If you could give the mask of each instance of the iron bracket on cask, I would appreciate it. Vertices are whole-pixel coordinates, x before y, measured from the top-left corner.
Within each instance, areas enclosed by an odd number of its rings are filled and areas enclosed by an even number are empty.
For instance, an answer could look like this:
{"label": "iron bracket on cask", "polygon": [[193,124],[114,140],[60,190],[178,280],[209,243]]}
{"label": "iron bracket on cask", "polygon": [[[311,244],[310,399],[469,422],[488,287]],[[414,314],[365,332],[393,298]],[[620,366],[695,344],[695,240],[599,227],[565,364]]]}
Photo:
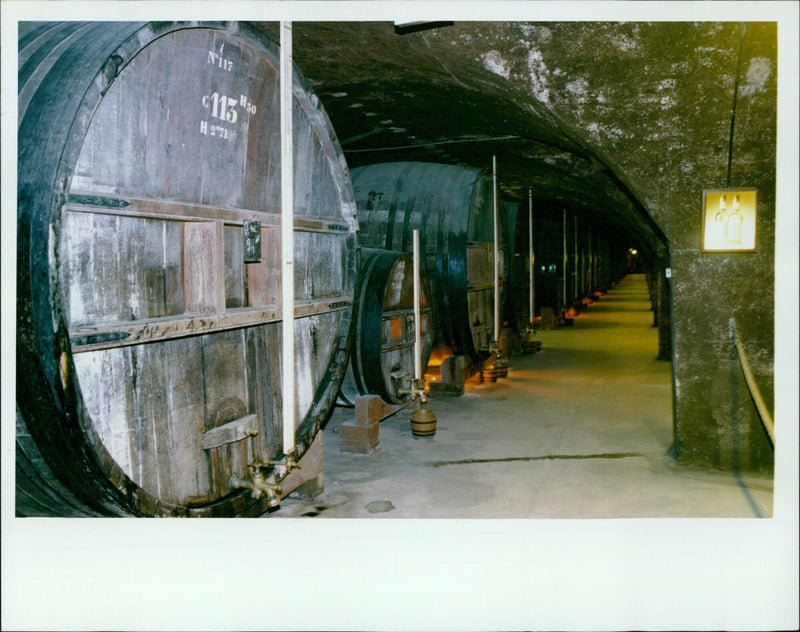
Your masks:
{"label": "iron bracket on cask", "polygon": [[252,220],[245,220],[243,223],[243,241],[244,263],[260,263],[262,258],[261,255],[261,222]]}

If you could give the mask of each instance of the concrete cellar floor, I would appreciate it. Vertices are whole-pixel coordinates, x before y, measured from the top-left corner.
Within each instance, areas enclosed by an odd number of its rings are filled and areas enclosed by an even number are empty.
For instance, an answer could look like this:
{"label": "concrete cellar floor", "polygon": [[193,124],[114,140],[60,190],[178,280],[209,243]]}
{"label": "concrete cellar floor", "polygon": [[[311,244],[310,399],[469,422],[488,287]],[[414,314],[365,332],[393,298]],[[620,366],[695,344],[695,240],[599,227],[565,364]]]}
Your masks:
{"label": "concrete cellar floor", "polygon": [[380,422],[379,447],[372,455],[340,452],[339,426],[353,419],[353,409],[337,407],[324,430],[324,491],[313,499],[285,498],[279,509],[264,515],[270,518],[611,518],[771,517],[773,502],[772,476],[697,470],[678,465],[669,454],[672,437],[671,363],[657,360],[657,340],[644,275],[629,275],[575,319],[574,326],[538,331],[536,339],[543,343],[539,354],[511,356],[507,378],[481,384],[475,375],[466,385],[463,397],[433,394],[429,405],[438,418],[436,436],[430,439],[413,438],[409,421],[411,406]]}

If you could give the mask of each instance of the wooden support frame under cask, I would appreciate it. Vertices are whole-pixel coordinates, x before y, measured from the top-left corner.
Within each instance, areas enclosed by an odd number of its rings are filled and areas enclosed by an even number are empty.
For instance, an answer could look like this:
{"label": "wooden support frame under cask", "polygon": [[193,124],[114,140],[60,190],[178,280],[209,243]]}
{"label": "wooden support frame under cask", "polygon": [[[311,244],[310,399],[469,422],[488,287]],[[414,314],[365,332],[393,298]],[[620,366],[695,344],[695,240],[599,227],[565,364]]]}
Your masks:
{"label": "wooden support frame under cask", "polygon": [[701,252],[756,252],[757,200],[757,190],[753,188],[729,188],[727,189],[708,189],[703,191],[702,229]]}

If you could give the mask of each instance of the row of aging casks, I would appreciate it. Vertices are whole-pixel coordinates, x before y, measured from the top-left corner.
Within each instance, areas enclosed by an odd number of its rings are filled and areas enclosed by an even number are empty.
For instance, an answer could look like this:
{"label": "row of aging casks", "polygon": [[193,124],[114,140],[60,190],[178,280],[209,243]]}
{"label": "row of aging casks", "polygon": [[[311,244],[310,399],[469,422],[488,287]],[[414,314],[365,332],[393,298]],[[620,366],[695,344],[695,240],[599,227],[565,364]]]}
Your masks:
{"label": "row of aging casks", "polygon": [[338,401],[374,392],[390,402],[403,402],[414,351],[412,229],[420,230],[422,366],[435,346],[480,360],[493,335],[493,199],[491,175],[479,169],[424,163],[387,163],[349,170],[323,107],[296,68],[293,80],[294,188],[295,402],[282,401],[282,356],[279,71],[279,49],[259,31],[243,23],[68,23],[22,23],[19,29],[16,431],[16,513],[21,516],[212,516],[261,515],[268,507],[264,498],[231,486],[231,477],[248,477],[254,464],[268,473],[284,458],[282,408],[295,406],[295,456],[302,459]]}

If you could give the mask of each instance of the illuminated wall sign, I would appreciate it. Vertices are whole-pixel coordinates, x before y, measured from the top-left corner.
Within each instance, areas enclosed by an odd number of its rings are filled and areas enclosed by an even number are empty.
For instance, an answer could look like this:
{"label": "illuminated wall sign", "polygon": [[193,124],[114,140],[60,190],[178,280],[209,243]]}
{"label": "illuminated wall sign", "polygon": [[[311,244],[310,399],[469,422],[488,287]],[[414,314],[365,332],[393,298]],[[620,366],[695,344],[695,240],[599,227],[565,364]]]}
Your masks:
{"label": "illuminated wall sign", "polygon": [[706,252],[727,252],[734,251],[753,252],[756,248],[756,220],[757,214],[756,189],[716,189],[703,191],[702,250]]}

